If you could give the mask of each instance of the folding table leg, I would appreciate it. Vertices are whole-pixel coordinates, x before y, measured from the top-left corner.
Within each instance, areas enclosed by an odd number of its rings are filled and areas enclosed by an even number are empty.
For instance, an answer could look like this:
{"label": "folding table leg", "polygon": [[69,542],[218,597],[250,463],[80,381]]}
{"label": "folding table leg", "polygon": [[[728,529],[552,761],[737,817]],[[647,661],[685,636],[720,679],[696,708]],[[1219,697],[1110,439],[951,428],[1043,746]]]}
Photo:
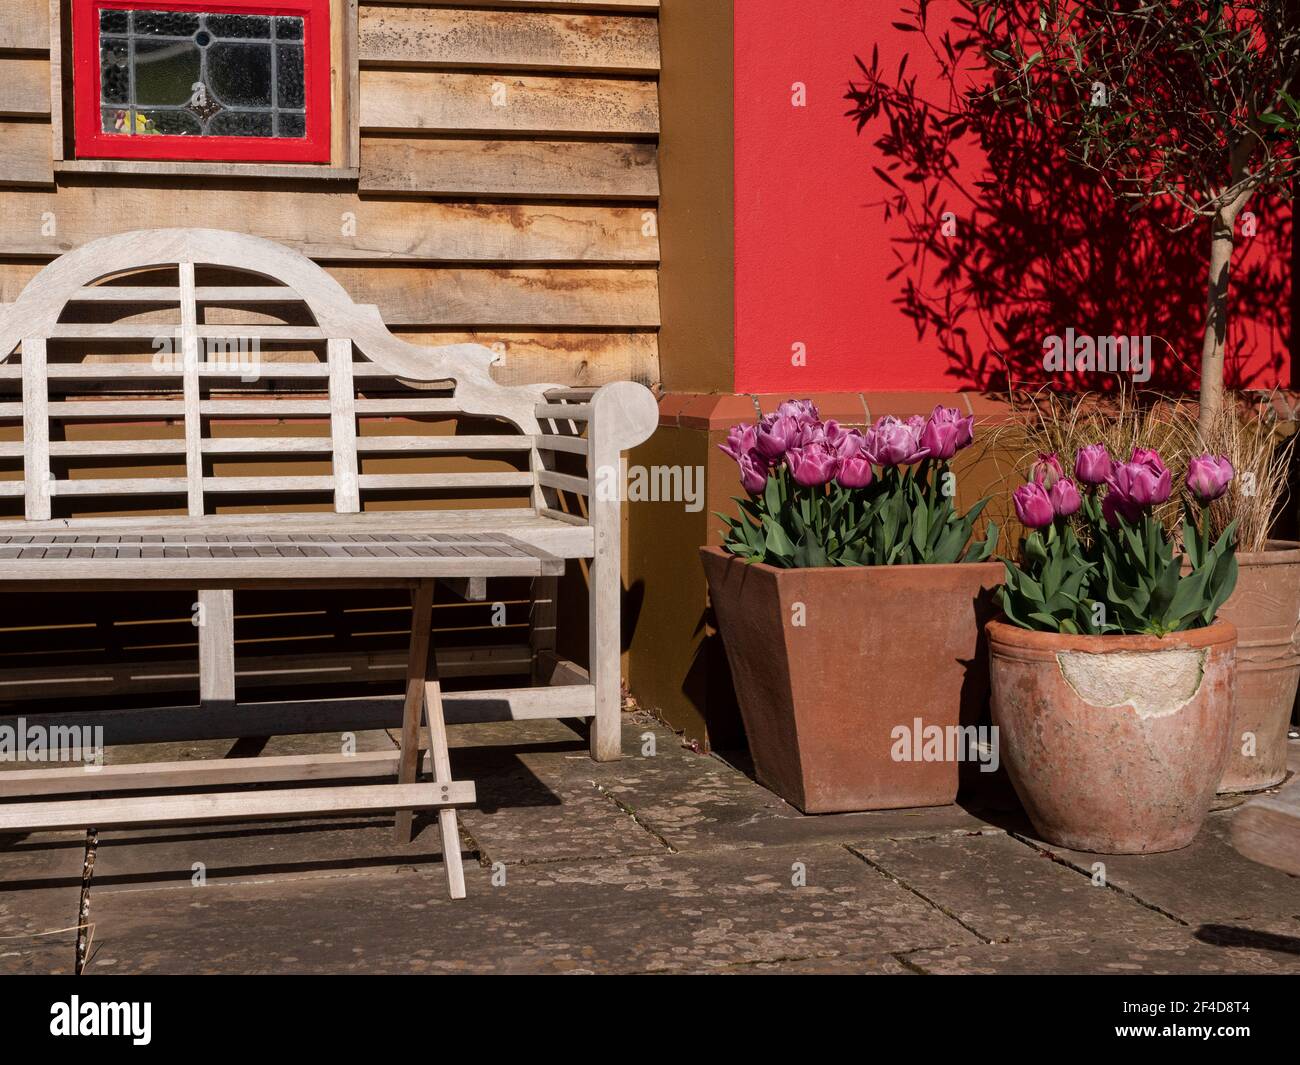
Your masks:
{"label": "folding table leg", "polygon": [[[429,580],[418,583],[412,595],[412,624],[408,660],[399,763],[399,783],[414,783],[417,779],[421,756],[419,747],[421,714],[425,696],[425,685],[432,647],[431,629],[434,581]],[[397,810],[395,826],[395,840],[399,843],[410,843],[413,833],[413,810]]]}
{"label": "folding table leg", "polygon": [[[452,781],[440,683],[434,653],[431,646],[428,657],[428,676],[424,688],[424,709],[429,731],[431,758],[435,785],[449,786]],[[465,898],[466,893],[456,808],[442,806],[438,811],[444,856],[451,899]]]}

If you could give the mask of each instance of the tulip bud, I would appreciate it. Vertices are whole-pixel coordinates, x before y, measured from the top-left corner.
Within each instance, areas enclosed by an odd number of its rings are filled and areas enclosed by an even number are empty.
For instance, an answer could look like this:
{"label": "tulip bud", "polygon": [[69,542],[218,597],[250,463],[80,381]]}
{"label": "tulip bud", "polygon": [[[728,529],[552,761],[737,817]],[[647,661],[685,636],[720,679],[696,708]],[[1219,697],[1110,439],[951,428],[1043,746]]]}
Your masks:
{"label": "tulip bud", "polygon": [[1056,517],[1061,518],[1070,517],[1080,509],[1082,501],[1077,486],[1070,478],[1061,478],[1050,488],[1049,495]]}
{"label": "tulip bud", "polygon": [[1100,442],[1082,447],[1077,451],[1074,471],[1076,479],[1083,484],[1095,486],[1105,483],[1111,473],[1112,463],[1105,445]]}
{"label": "tulip bud", "polygon": [[865,488],[872,483],[874,475],[870,461],[864,455],[856,454],[842,459],[839,468],[836,479],[841,486],[852,489]]}
{"label": "tulip bud", "polygon": [[1053,453],[1039,453],[1038,458],[1031,468],[1030,480],[1045,490],[1049,490],[1064,473],[1057,455]]}
{"label": "tulip bud", "polygon": [[1218,457],[1205,454],[1190,460],[1186,477],[1186,485],[1200,503],[1206,504],[1223,496],[1226,492],[1235,472],[1229,460],[1225,457]]}
{"label": "tulip bud", "polygon": [[749,494],[757,494],[763,491],[767,484],[769,473],[769,467],[766,461],[758,451],[753,450],[742,455],[738,461],[742,485]]}
{"label": "tulip bud", "polygon": [[1023,485],[1013,493],[1013,501],[1017,515],[1022,524],[1033,529],[1043,528],[1052,524],[1055,516],[1055,511],[1047,491],[1039,484],[1032,481]]}

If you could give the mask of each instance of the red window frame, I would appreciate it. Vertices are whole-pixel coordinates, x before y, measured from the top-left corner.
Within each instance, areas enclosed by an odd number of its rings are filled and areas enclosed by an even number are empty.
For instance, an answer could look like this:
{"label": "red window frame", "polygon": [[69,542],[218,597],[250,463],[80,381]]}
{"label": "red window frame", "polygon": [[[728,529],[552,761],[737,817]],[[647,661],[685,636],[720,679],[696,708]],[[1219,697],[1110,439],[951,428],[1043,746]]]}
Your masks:
{"label": "red window frame", "polygon": [[[329,163],[331,146],[331,74],[330,0],[73,0],[72,22],[75,153],[78,158],[191,161],[302,162]],[[99,14],[102,9],[301,16],[304,20],[305,138],[111,134],[102,132]]]}

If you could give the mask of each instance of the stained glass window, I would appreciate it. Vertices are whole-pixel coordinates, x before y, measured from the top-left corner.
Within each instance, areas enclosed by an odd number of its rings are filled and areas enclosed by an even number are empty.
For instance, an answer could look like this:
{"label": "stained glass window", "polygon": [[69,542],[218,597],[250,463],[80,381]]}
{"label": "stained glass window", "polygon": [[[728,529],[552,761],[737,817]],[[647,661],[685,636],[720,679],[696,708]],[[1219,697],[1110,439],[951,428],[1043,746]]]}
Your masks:
{"label": "stained glass window", "polygon": [[120,10],[106,7],[98,11],[101,132],[138,137],[162,134],[203,137],[249,137],[295,139],[306,137],[306,89],[303,17],[295,16],[156,10]]}

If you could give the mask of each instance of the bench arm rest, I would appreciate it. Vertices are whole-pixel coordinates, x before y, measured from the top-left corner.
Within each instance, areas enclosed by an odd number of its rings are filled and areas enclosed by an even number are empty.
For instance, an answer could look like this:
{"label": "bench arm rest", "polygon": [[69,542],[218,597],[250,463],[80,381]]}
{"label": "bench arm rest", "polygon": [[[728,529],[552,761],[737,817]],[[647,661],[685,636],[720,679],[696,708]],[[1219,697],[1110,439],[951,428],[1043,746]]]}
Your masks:
{"label": "bench arm rest", "polygon": [[590,401],[592,409],[591,426],[593,432],[598,433],[603,445],[620,452],[631,449],[649,438],[657,428],[659,415],[658,404],[652,392],[640,384],[628,381],[605,384],[595,392]]}

